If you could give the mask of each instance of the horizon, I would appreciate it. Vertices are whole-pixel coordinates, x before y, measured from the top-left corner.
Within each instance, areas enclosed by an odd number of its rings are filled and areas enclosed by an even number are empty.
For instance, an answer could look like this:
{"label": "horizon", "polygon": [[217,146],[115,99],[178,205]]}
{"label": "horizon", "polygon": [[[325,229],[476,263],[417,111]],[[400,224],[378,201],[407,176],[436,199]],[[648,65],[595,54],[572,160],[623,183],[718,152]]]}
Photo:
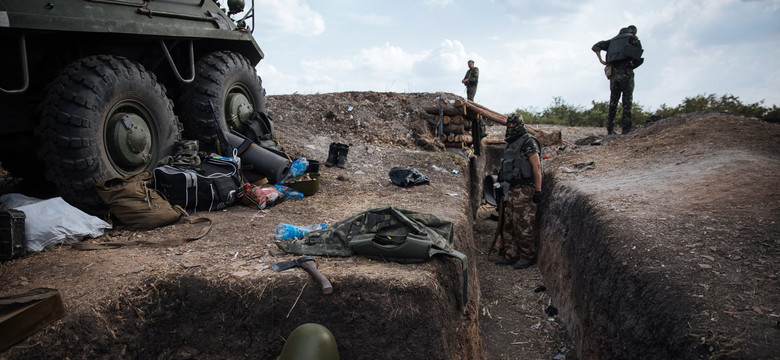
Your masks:
{"label": "horizon", "polygon": [[544,109],[558,98],[575,107],[590,108],[593,102],[609,102],[609,84],[595,55],[590,49],[595,42],[612,38],[622,27],[635,24],[644,49],[645,63],[635,71],[634,102],[647,111],[680,104],[684,99],[701,95],[733,95],[746,104],[763,102],[766,107],[780,104],[780,10],[780,0],[749,0],[622,2],[612,0],[564,1],[552,4],[515,0],[493,0],[476,5],[456,0],[439,0],[383,2],[344,0],[305,1],[255,0],[256,14],[254,36],[267,56],[256,66],[269,95],[330,93],[361,91],[408,93],[445,92],[465,97],[465,88],[460,82],[467,70],[466,61],[472,58],[480,70],[480,79],[475,101],[498,112],[508,113],[518,109]]}

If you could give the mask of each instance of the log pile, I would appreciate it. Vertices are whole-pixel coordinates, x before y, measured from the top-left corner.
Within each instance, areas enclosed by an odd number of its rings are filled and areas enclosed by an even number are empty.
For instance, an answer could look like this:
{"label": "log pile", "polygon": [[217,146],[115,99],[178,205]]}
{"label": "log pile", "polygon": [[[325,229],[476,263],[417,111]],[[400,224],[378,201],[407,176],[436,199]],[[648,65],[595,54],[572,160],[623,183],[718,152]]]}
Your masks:
{"label": "log pile", "polygon": [[[433,131],[437,132],[437,124],[441,123],[441,133],[439,137],[446,147],[469,148],[473,143],[474,131],[473,126],[479,126],[480,121],[489,120],[499,124],[505,125],[508,117],[471,101],[459,99],[452,103],[446,102],[439,106],[432,106],[424,108],[425,112],[432,117]],[[527,131],[539,139],[542,146],[562,145],[561,131],[555,131],[550,133],[539,130],[526,125]],[[486,143],[503,143],[503,139],[487,139]]]}

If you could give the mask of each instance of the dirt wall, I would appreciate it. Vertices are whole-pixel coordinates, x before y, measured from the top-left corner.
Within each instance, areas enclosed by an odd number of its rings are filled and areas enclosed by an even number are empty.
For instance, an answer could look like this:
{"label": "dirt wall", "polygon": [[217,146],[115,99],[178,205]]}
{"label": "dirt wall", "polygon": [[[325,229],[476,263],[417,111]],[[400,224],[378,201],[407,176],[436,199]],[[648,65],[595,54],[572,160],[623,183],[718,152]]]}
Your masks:
{"label": "dirt wall", "polygon": [[539,265],[548,289],[553,295],[557,308],[582,359],[603,358],[636,358],[651,359],[692,358],[698,355],[694,337],[687,336],[685,317],[694,310],[686,298],[677,295],[683,290],[667,282],[660,273],[636,272],[614,253],[610,239],[621,235],[611,223],[602,219],[587,195],[557,184],[549,173],[545,178],[544,192],[552,195],[540,210],[542,226],[539,255]]}

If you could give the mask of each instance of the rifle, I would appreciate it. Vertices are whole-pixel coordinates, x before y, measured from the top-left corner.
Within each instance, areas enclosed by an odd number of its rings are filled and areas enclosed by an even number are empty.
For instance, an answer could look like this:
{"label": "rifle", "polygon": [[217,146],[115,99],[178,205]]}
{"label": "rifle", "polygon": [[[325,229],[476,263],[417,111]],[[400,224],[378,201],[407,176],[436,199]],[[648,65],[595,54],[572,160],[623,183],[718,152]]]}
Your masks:
{"label": "rifle", "polygon": [[504,220],[505,222],[504,215],[504,211],[505,201],[503,196],[499,199],[498,212],[499,214],[498,223],[495,234],[494,233],[494,238],[489,249],[488,258],[490,261],[494,261],[496,259],[491,259],[490,256],[494,249],[499,236],[499,234],[503,242],[504,238],[503,234]]}
{"label": "rifle", "polygon": [[211,100],[209,100],[209,104],[211,108],[212,112],[214,116],[215,127],[219,144],[219,150],[221,153],[220,155],[227,157],[232,157],[234,156],[233,152],[234,148],[229,142],[226,135],[221,123],[216,109]]}

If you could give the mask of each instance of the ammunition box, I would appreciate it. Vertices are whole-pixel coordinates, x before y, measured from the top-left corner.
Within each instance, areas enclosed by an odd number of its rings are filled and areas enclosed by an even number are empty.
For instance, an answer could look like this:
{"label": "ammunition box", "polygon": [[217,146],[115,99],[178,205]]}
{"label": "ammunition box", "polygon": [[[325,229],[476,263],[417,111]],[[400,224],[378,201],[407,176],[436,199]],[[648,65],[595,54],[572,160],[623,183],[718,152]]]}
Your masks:
{"label": "ammunition box", "polygon": [[317,193],[320,184],[319,173],[309,173],[310,180],[299,181],[295,182],[286,183],[287,186],[300,192],[305,196],[311,196]]}
{"label": "ammunition box", "polygon": [[0,204],[0,261],[5,261],[25,255],[25,215],[23,211],[8,208],[4,204]]}

